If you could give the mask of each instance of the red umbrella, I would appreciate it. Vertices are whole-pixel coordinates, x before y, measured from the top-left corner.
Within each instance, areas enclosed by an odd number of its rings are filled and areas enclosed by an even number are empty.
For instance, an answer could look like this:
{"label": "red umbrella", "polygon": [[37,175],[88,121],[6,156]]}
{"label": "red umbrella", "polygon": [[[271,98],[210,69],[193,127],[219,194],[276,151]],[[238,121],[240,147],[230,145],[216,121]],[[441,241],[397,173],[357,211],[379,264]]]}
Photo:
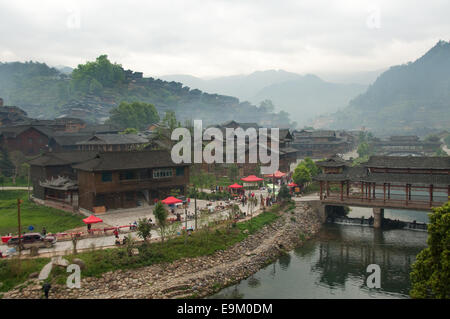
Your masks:
{"label": "red umbrella", "polygon": [[291,183],[286,186],[290,187],[294,187],[299,186],[295,183]]}
{"label": "red umbrella", "polygon": [[286,175],[287,174],[280,171],[278,169],[275,173],[271,174],[265,175],[265,177],[278,178],[280,178]]}
{"label": "red umbrella", "polygon": [[82,220],[86,224],[90,224],[103,222],[103,220],[93,215],[90,215],[90,216]]}
{"label": "red umbrella", "polygon": [[250,176],[242,178],[241,179],[242,181],[249,182],[254,182],[263,181],[263,179],[258,177],[254,175],[250,175]]}
{"label": "red umbrella", "polygon": [[233,184],[227,187],[234,189],[244,188],[243,187],[243,186],[236,183]]}
{"label": "red umbrella", "polygon": [[167,197],[166,199],[162,200],[162,203],[169,205],[178,203],[182,203],[182,200],[179,199],[172,196]]}

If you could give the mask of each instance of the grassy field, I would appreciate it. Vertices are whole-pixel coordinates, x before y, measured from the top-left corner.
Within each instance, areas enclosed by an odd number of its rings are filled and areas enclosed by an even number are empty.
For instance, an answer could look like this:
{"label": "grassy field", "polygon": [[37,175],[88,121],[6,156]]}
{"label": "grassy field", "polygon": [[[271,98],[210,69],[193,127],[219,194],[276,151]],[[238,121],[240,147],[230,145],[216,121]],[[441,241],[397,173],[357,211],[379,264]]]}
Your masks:
{"label": "grassy field", "polygon": [[15,259],[0,260],[0,292],[5,292],[26,281],[31,273],[38,272],[51,260],[48,258],[24,259],[20,261],[20,266],[18,259],[14,258]]}
{"label": "grassy field", "polygon": [[0,192],[0,234],[17,233],[17,227],[18,223],[17,214],[17,198],[23,199],[23,202],[21,206],[21,217],[22,231],[28,231],[28,226],[33,225],[35,229],[35,231],[40,232],[44,226],[48,232],[58,232],[85,225],[82,221],[82,217],[63,211],[56,209],[38,205],[37,205],[27,200],[27,191],[17,191],[5,190]]}

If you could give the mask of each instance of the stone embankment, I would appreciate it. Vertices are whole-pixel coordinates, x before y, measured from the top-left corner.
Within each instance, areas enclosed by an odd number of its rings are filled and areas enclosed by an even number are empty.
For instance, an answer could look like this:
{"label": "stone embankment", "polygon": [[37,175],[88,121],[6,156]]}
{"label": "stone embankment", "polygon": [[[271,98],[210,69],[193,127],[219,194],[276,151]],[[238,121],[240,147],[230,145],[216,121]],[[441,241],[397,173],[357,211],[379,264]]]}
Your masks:
{"label": "stone embankment", "polygon": [[[280,218],[225,251],[218,251],[212,255],[178,260],[170,264],[161,264],[130,270],[122,270],[105,273],[99,278],[82,278],[80,289],[74,288],[70,289],[62,285],[54,285],[50,293],[50,298],[201,298],[212,294],[224,287],[240,281],[253,274],[285,252],[292,249],[318,232],[321,226],[320,216],[306,203],[297,203],[296,208],[289,212],[284,212]],[[16,289],[4,294],[3,298],[40,298],[42,294],[41,285],[36,279],[32,279],[20,289]]]}

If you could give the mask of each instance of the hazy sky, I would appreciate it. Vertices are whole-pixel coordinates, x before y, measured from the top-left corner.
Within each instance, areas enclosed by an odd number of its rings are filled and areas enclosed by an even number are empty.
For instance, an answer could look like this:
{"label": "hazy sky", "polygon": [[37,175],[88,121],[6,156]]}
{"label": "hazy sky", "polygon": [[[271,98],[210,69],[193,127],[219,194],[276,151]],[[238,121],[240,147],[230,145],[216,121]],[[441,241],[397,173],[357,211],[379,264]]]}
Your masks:
{"label": "hazy sky", "polygon": [[450,0],[413,1],[409,0],[371,1],[354,0],[350,1],[252,0],[217,0],[111,1],[38,1],[0,0],[0,61],[21,61],[30,60],[44,62],[50,65],[66,65],[74,67],[101,54],[107,53],[112,61],[120,63],[126,68],[142,71],[147,77],[168,74],[189,74],[199,76],[211,76],[250,73],[256,70],[279,69],[301,73],[324,73],[374,70],[414,60],[422,55],[440,39],[448,41],[450,37]]}

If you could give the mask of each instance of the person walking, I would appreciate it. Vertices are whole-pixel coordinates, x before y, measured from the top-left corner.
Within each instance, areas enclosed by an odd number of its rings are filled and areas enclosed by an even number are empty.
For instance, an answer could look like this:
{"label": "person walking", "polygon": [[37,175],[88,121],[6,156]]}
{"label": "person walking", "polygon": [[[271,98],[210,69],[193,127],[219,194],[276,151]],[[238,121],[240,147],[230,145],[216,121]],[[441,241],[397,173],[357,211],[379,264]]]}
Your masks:
{"label": "person walking", "polygon": [[43,285],[43,289],[45,297],[45,299],[48,299],[49,295],[49,292],[51,288],[51,284],[47,282],[46,281]]}

